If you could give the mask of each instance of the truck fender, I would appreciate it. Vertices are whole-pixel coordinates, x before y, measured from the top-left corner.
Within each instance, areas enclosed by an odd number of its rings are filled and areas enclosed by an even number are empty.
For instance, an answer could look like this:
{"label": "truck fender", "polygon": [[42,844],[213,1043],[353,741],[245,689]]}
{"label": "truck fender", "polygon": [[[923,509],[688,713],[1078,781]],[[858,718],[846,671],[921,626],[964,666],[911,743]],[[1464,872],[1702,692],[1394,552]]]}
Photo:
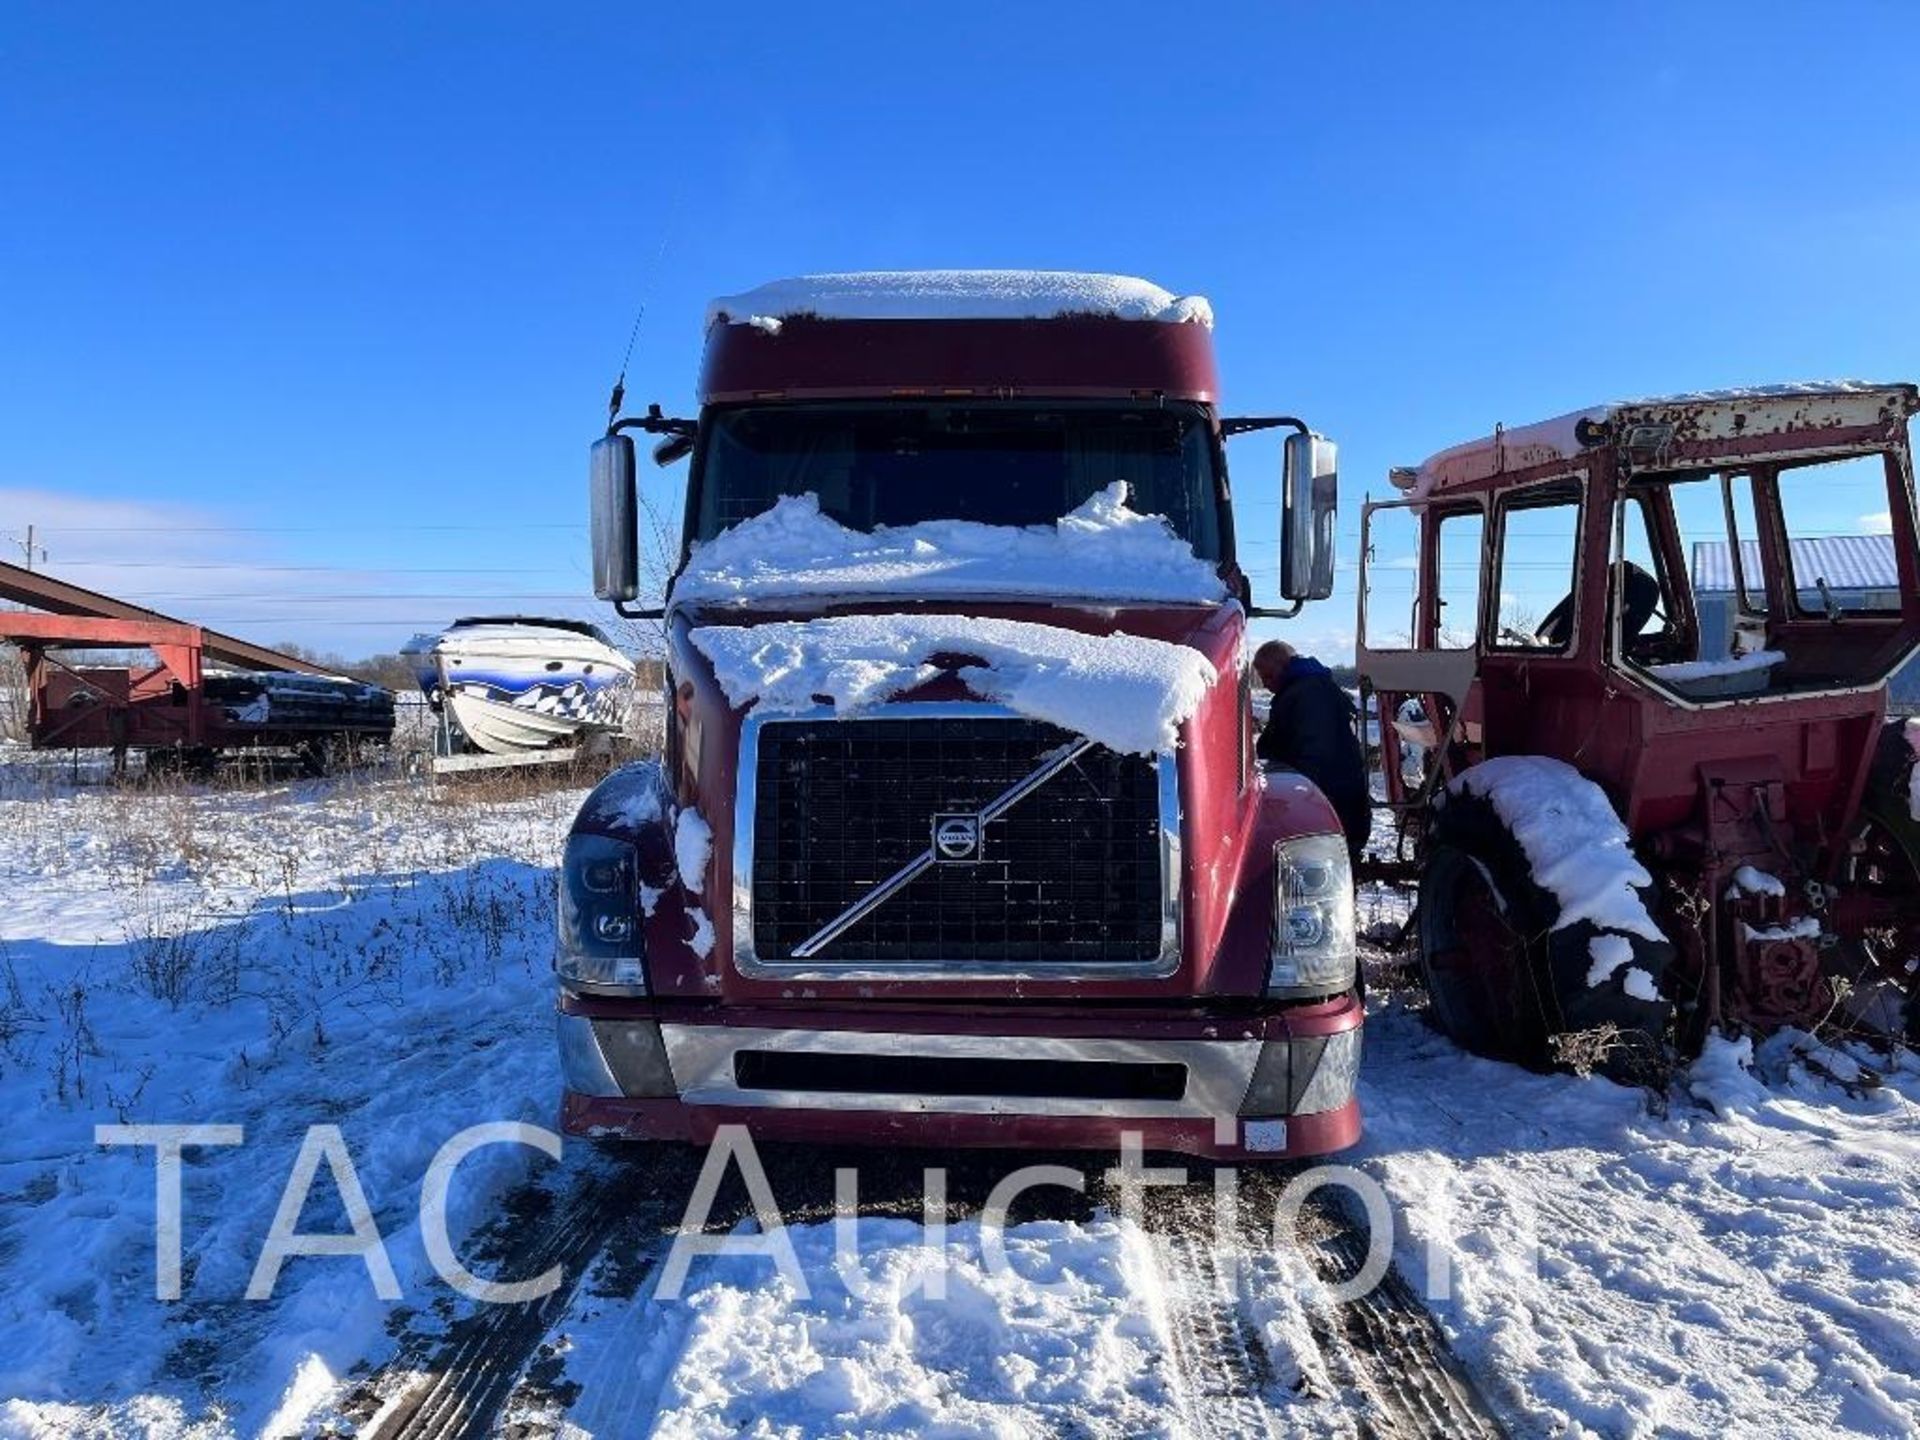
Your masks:
{"label": "truck fender", "polygon": [[629,843],[637,853],[637,883],[659,892],[670,888],[677,878],[673,841],[674,800],[661,763],[651,759],[626,764],[610,773],[591,792],[575,818],[568,834],[597,834]]}

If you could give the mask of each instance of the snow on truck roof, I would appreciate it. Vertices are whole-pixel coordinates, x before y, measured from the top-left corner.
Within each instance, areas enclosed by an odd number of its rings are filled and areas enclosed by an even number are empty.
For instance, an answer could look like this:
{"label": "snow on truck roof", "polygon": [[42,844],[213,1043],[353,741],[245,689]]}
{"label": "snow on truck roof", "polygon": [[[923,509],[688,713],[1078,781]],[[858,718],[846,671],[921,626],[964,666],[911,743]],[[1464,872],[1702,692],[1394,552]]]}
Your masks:
{"label": "snow on truck roof", "polygon": [[743,293],[714,299],[708,307],[707,323],[749,324],[777,330],[780,320],[797,317],[842,320],[1026,319],[1094,315],[1131,320],[1212,325],[1212,308],[1203,296],[1177,296],[1143,279],[1109,274],[1027,270],[955,270],[820,274],[773,281]]}
{"label": "snow on truck roof", "polygon": [[[1404,467],[1391,472],[1394,485],[1415,498],[1426,496],[1436,487],[1464,483],[1573,456],[1592,446],[1591,429],[1617,421],[1627,423],[1667,421],[1675,409],[1718,410],[1731,414],[1763,404],[1782,402],[1839,402],[1880,401],[1883,408],[1908,416],[1920,408],[1920,398],[1912,384],[1841,379],[1715,390],[1610,402],[1521,427],[1498,427],[1492,434],[1437,452],[1415,467]],[[1838,419],[1811,415],[1798,424],[1829,426]]]}

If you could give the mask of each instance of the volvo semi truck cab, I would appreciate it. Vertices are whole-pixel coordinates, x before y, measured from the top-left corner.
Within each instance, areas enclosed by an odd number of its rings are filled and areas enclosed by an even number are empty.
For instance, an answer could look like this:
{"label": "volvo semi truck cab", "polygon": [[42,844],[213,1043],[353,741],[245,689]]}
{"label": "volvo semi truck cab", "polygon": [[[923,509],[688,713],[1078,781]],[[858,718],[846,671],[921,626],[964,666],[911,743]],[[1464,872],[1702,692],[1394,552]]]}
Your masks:
{"label": "volvo semi truck cab", "polygon": [[[774,1140],[1109,1148],[1130,1130],[1148,1147],[1222,1158],[1323,1154],[1355,1141],[1361,1030],[1349,857],[1333,809],[1309,782],[1256,762],[1247,626],[1331,593],[1336,486],[1335,447],[1292,416],[1221,416],[1208,304],[1124,277],[1026,271],[807,276],[713,302],[694,417],[617,415],[590,458],[596,594],[664,626],[669,694],[665,756],[614,772],[582,806],[564,852],[557,960],[564,1127],[573,1134],[705,1141],[727,1122]],[[1283,433],[1280,610],[1261,610],[1239,557],[1226,461],[1231,436],[1262,429]],[[641,607],[635,434],[651,435],[661,465],[687,462],[683,540],[660,606]]]}

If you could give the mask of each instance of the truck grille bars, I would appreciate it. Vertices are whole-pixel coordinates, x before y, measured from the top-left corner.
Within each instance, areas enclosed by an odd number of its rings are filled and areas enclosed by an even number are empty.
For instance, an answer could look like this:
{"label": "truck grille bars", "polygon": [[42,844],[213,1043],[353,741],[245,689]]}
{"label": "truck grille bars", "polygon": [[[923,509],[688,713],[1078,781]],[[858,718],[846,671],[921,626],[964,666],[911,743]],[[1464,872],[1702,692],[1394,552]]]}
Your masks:
{"label": "truck grille bars", "polygon": [[1178,811],[1172,761],[1116,754],[1056,727],[979,706],[902,706],[878,719],[749,719],[743,749],[735,860],[736,961],[744,973],[1008,978],[1032,974],[1165,975],[1177,965]]}
{"label": "truck grille bars", "polygon": [[810,958],[819,954],[824,947],[910,883],[925,870],[940,862],[984,864],[987,838],[986,826],[1093,749],[1092,741],[1065,744],[1041,758],[1040,765],[974,813],[955,810],[938,813],[931,820],[929,845],[909,862],[792,950],[794,958]]}

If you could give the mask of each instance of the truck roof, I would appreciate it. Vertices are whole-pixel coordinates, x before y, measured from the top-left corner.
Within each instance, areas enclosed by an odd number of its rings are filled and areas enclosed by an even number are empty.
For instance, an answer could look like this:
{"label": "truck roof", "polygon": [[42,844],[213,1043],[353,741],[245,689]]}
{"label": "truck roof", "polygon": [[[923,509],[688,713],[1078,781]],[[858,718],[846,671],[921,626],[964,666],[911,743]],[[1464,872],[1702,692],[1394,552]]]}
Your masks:
{"label": "truck roof", "polygon": [[1417,466],[1396,468],[1390,475],[1394,486],[1415,498],[1482,483],[1504,473],[1567,459],[1638,426],[1669,426],[1678,440],[1698,440],[1870,425],[1910,416],[1920,410],[1920,393],[1912,383],[1833,380],[1706,391],[1614,402],[1572,412],[1524,427],[1497,427],[1492,434],[1437,452]]}
{"label": "truck roof", "polygon": [[738,295],[718,297],[709,304],[706,323],[751,324],[763,329],[798,316],[827,320],[923,320],[1048,319],[1069,316],[1098,316],[1151,322],[1212,324],[1212,308],[1203,296],[1178,296],[1144,279],[1109,274],[1028,270],[951,270],[831,273],[776,280]]}
{"label": "truck roof", "polygon": [[1179,297],[1145,280],[1111,275],[1037,271],[941,270],[822,275],[778,281],[711,303],[699,391],[702,404],[927,397],[1031,398],[1214,401],[1218,393],[1208,303],[1200,297]]}

